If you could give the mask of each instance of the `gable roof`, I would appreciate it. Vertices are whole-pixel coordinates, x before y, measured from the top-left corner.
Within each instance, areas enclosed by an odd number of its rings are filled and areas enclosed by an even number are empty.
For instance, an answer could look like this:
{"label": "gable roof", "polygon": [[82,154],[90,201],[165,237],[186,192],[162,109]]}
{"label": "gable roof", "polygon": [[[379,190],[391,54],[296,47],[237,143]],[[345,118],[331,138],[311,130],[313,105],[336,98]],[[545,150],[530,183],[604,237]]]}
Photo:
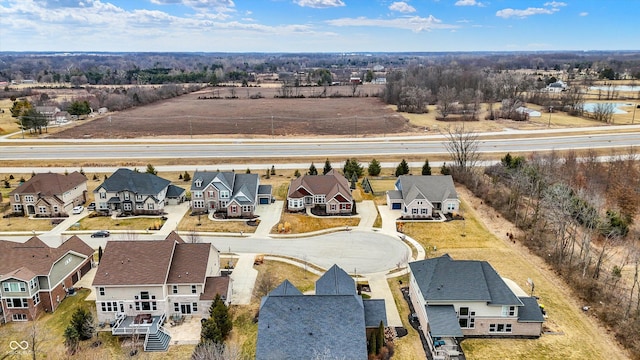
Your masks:
{"label": "gable roof", "polygon": [[361,305],[354,296],[344,295],[307,296],[303,295],[275,296],[268,295],[260,308],[256,354],[256,360],[275,359],[311,359],[319,355],[329,352],[332,358],[357,359],[367,359],[367,343],[366,338],[364,312]]}
{"label": "gable roof", "polygon": [[168,238],[163,241],[152,240],[146,241],[108,241],[104,249],[103,256],[97,269],[92,286],[113,285],[154,285],[165,284],[167,277],[172,256],[176,242]]}
{"label": "gable roof", "polygon": [[316,295],[356,295],[355,282],[345,271],[336,265],[334,265],[329,269],[316,281]]}
{"label": "gable roof", "polygon": [[139,172],[124,168],[121,168],[117,170],[100,185],[94,192],[95,192],[102,188],[109,192],[130,191],[136,194],[145,195],[156,195],[169,186],[170,181],[149,173]]}
{"label": "gable roof", "polygon": [[[48,275],[53,264],[70,252],[86,257],[92,256],[94,250],[78,237],[74,235],[58,247],[54,248],[48,246],[37,237],[33,237],[24,243],[18,243],[4,240],[0,240],[0,275],[5,279],[9,273],[23,280],[31,280],[35,275],[44,276]],[[28,279],[25,279],[29,276],[32,276]]]}
{"label": "gable roof", "polygon": [[185,194],[186,190],[185,189],[175,185],[171,184],[168,187],[166,195],[167,198],[177,198]]}
{"label": "gable roof", "polygon": [[54,173],[41,173],[37,174],[22,184],[10,193],[11,196],[15,194],[38,194],[45,196],[61,195],[70,190],[86,182],[88,178],[76,171],[67,175]]}
{"label": "gable roof", "polygon": [[291,181],[288,192],[287,198],[299,198],[308,195],[325,195],[327,201],[339,194],[342,194],[345,199],[350,202],[352,198],[348,180],[341,174],[332,169],[325,175],[304,175]]}
{"label": "gable roof", "polygon": [[207,277],[205,283],[204,292],[200,296],[200,300],[214,300],[218,293],[225,301],[231,281],[231,278],[228,276],[216,276],[214,277]]}
{"label": "gable roof", "polygon": [[225,190],[230,192],[229,202],[234,201],[242,205],[253,205],[255,204],[259,186],[259,176],[256,174],[238,174],[234,172],[209,172],[203,171],[194,173],[191,190],[201,191],[211,185],[220,190]]}
{"label": "gable roof", "polygon": [[453,306],[454,305],[444,305],[432,306],[428,305],[425,306],[429,323],[431,336],[436,337],[457,337],[459,338],[464,336],[461,330],[457,314]]}
{"label": "gable roof", "polygon": [[258,174],[236,174],[234,179],[232,195],[230,201],[235,201],[242,205],[250,205],[255,203],[257,197],[258,187]]}
{"label": "gable roof", "polygon": [[441,257],[418,261],[409,263],[410,269],[427,303],[435,302],[462,301],[484,301],[491,305],[509,305],[522,306],[522,302],[518,299],[488,262],[484,261],[464,260],[454,260],[446,254]]}
{"label": "gable roof", "polygon": [[396,187],[401,193],[405,203],[409,203],[416,199],[425,199],[431,202],[441,202],[448,199],[457,199],[458,197],[451,175],[429,175],[417,176],[401,175],[396,182]]}
{"label": "gable roof", "polygon": [[212,246],[210,243],[177,243],[173,255],[167,280],[167,284],[186,284],[205,283],[210,250]]}
{"label": "gable roof", "polygon": [[298,289],[288,280],[284,280],[281,284],[269,293],[270,296],[284,296],[299,295],[303,295],[303,293]]}
{"label": "gable roof", "polygon": [[532,297],[519,297],[524,306],[518,308],[518,322],[544,322],[544,317],[541,310],[536,298]]}

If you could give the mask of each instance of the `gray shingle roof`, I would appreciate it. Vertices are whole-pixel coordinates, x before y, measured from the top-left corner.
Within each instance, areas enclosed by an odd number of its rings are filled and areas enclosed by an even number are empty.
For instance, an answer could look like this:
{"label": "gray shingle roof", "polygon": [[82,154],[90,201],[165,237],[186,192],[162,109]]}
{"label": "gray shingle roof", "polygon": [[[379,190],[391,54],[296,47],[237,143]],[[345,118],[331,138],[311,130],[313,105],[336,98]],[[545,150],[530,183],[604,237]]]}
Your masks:
{"label": "gray shingle roof", "polygon": [[109,192],[117,192],[127,190],[139,195],[155,195],[159,193],[170,184],[170,181],[149,173],[137,172],[128,169],[122,168],[116,171],[101,184],[96,190],[103,188]]}
{"label": "gray shingle roof", "polygon": [[258,194],[261,195],[271,195],[272,193],[272,185],[259,185],[258,188]]}
{"label": "gray shingle roof", "polygon": [[510,305],[521,306],[522,304],[488,262],[484,261],[460,260],[454,260],[446,254],[441,257],[413,262],[409,264],[412,273],[427,303],[431,302],[456,301],[485,301],[491,305]]}
{"label": "gray shingle roof", "polygon": [[441,202],[448,199],[456,199],[458,198],[451,175],[432,175],[417,176],[401,175],[396,182],[396,188],[402,192],[402,197],[407,204],[415,199],[420,199],[425,198],[431,202]]}
{"label": "gray shingle roof", "polygon": [[394,199],[401,200],[402,198],[402,192],[398,190],[391,190],[387,192],[387,193],[390,199]]}
{"label": "gray shingle roof", "polygon": [[429,322],[431,336],[436,337],[464,337],[460,327],[455,309],[452,305],[436,306],[431,306],[427,305],[426,308],[427,315]]}
{"label": "gray shingle roof", "polygon": [[525,305],[518,308],[518,322],[543,322],[544,318],[538,303],[536,299],[532,297],[519,297],[520,301]]}
{"label": "gray shingle roof", "polygon": [[[228,190],[230,195],[229,201],[235,201],[242,205],[255,205],[258,190],[259,178],[257,174],[238,174],[234,172],[209,172],[203,171],[194,173],[191,190],[201,191],[211,184],[219,190]],[[268,189],[270,194],[271,187]]]}
{"label": "gray shingle roof", "polygon": [[236,201],[242,205],[255,205],[256,200],[257,196],[258,186],[258,174],[236,174],[233,185],[233,190],[232,194],[231,201]]}
{"label": "gray shingle roof", "polygon": [[169,198],[176,198],[184,195],[186,191],[185,189],[175,185],[170,184],[167,190],[167,192],[166,196]]}
{"label": "gray shingle roof", "polygon": [[288,280],[284,280],[281,284],[269,293],[269,295],[274,296],[286,296],[299,295],[303,295],[301,291],[298,289],[290,282]]}
{"label": "gray shingle roof", "polygon": [[262,360],[311,359],[315,356],[329,352],[332,359],[367,359],[367,346],[364,313],[360,304],[354,295],[341,295],[307,296],[303,295],[274,296],[268,295],[260,309],[256,354],[256,360]]}
{"label": "gray shingle roof", "polygon": [[334,265],[316,281],[316,295],[355,295],[356,293],[355,282],[345,271],[336,265]]}
{"label": "gray shingle roof", "polygon": [[387,325],[386,308],[384,299],[366,299],[363,300],[365,319],[365,326],[368,328],[378,327],[381,320],[386,328]]}

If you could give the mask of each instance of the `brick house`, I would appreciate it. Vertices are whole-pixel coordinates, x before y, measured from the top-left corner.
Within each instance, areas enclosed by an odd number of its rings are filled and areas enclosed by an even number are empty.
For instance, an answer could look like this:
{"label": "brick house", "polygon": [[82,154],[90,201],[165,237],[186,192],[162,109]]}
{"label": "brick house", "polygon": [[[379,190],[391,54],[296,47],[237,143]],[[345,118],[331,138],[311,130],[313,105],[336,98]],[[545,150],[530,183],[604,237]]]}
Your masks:
{"label": "brick house", "polygon": [[51,248],[38,238],[33,237],[24,243],[18,243],[0,240],[0,297],[2,305],[3,321],[28,321],[44,312],[54,312],[67,295],[67,290],[92,268],[94,250],[76,236],[73,236],[57,248]]}
{"label": "brick house", "polygon": [[287,196],[287,209],[291,211],[300,211],[309,208],[319,207],[329,215],[351,214],[352,208],[353,200],[348,180],[341,174],[332,169],[325,175],[304,175],[291,181]]}

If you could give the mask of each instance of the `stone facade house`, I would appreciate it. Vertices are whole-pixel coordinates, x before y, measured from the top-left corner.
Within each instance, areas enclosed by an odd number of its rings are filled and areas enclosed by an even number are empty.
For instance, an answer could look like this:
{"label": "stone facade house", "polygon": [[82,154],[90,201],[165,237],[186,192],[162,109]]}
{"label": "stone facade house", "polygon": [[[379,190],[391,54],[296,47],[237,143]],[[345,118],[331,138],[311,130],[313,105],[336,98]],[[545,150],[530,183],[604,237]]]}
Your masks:
{"label": "stone facade house", "polygon": [[69,174],[43,173],[37,174],[14,190],[9,195],[12,211],[15,214],[21,214],[27,216],[34,216],[51,217],[68,216],[74,207],[85,203],[87,194],[87,178],[82,174],[78,172],[74,172]]}
{"label": "stone facade house", "polygon": [[348,180],[341,174],[333,170],[324,175],[304,175],[291,181],[287,196],[287,209],[291,211],[301,211],[310,208],[319,207],[328,215],[352,214],[353,200]]}
{"label": "stone facade house", "polygon": [[165,205],[178,204],[184,201],[186,191],[178,186],[172,185],[170,181],[149,173],[144,173],[122,168],[116,171],[94,190],[94,196],[96,204],[96,211],[106,213],[117,212],[130,215],[139,215],[143,214],[156,215],[163,214]]}

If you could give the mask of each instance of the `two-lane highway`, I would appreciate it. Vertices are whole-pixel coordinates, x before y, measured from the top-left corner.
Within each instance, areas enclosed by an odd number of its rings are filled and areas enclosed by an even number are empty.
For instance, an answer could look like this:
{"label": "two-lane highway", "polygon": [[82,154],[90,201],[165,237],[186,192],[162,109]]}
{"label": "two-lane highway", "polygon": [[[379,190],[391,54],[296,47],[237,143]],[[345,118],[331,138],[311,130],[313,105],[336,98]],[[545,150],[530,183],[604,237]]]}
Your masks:
{"label": "two-lane highway", "polygon": [[[336,140],[331,142],[323,141],[315,142],[311,139],[283,143],[270,141],[260,142],[245,142],[241,140],[231,143],[214,143],[190,142],[186,139],[184,143],[143,143],[133,144],[129,142],[101,144],[92,144],[80,143],[73,145],[61,145],[57,144],[26,146],[13,142],[0,145],[0,160],[95,159],[124,159],[199,158],[280,158],[342,156],[360,156],[442,154],[447,153],[444,140],[441,138],[432,140],[390,140],[364,141]],[[557,150],[600,148],[622,148],[640,145],[640,132],[632,132],[546,137],[533,137],[502,139],[479,140],[478,152],[485,153],[525,152]]]}

